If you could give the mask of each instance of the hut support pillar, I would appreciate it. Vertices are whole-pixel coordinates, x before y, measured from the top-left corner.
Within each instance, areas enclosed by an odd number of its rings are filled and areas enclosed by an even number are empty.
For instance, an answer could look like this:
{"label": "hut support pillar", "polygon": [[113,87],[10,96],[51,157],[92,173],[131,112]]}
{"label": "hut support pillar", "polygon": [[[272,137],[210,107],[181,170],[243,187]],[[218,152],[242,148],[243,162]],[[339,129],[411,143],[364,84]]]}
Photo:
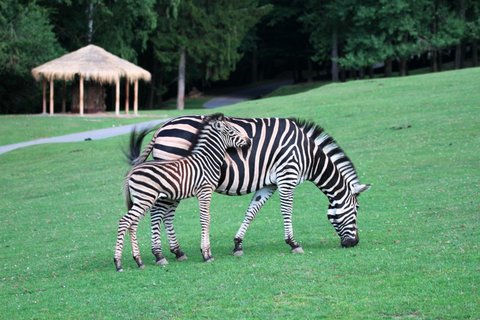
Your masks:
{"label": "hut support pillar", "polygon": [[42,114],[46,114],[46,79],[43,79],[43,93],[42,110]]}
{"label": "hut support pillar", "polygon": [[134,85],[134,114],[137,115],[138,115],[138,80],[135,80]]}
{"label": "hut support pillar", "polygon": [[63,82],[62,93],[62,113],[66,113],[66,81]]}
{"label": "hut support pillar", "polygon": [[127,78],[126,79],[126,87],[125,104],[125,111],[128,116],[129,113],[129,82]]}
{"label": "hut support pillar", "polygon": [[116,116],[119,116],[120,112],[120,79],[117,79],[116,82],[116,91],[115,108],[115,112]]}
{"label": "hut support pillar", "polygon": [[53,115],[54,113],[54,83],[52,78],[50,81],[50,106],[49,111],[50,115]]}
{"label": "hut support pillar", "polygon": [[80,79],[79,96],[79,110],[80,116],[83,116],[84,114],[84,79],[83,75],[80,75]]}

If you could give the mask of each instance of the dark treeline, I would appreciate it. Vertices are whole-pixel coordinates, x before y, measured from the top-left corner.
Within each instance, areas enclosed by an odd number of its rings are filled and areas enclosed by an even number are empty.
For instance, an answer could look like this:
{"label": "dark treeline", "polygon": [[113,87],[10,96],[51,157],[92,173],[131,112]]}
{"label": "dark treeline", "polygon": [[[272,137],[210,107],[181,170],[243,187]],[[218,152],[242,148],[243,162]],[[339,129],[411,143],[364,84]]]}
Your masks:
{"label": "dark treeline", "polygon": [[[447,62],[456,68],[478,65],[478,44],[480,37],[480,0],[234,0],[86,0],[30,1],[3,0],[0,5],[0,113],[41,112],[41,87],[31,76],[31,69],[63,54],[93,43],[152,72],[152,83],[142,84],[140,105],[144,108],[159,108],[165,99],[177,96],[180,108],[183,100],[183,87],[187,93],[194,87],[202,91],[229,85],[237,85],[286,76],[297,82],[318,79],[338,81],[375,75],[408,75],[409,69],[426,67],[439,72]],[[109,109],[113,105],[107,101]]]}

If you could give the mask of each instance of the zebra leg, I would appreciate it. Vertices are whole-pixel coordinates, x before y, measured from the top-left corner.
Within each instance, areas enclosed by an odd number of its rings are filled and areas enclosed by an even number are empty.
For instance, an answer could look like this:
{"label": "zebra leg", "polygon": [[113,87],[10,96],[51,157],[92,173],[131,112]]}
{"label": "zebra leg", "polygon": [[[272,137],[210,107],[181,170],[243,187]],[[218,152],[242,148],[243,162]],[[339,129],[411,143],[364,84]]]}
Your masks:
{"label": "zebra leg", "polygon": [[291,248],[291,253],[304,253],[302,247],[295,241],[293,231],[292,217],[293,205],[293,199],[294,187],[287,185],[279,186],[279,191],[281,206],[281,212],[283,217],[284,223],[284,231],[285,235],[284,237],[285,241]]}
{"label": "zebra leg", "polygon": [[121,260],[124,242],[125,235],[127,231],[128,228],[130,227],[131,223],[130,219],[128,219],[128,214],[127,214],[120,219],[118,228],[116,246],[114,256],[114,262],[116,269],[119,273],[120,272],[124,271],[121,265]]}
{"label": "zebra leg", "polygon": [[170,249],[170,250],[176,257],[178,261],[182,261],[188,258],[180,248],[173,226],[173,220],[179,201],[159,200],[155,204],[151,211],[152,244],[152,252],[156,259],[156,264],[163,266],[169,263],[162,253],[161,240],[161,223],[164,223],[167,233]]}
{"label": "zebra leg", "polygon": [[182,261],[187,260],[186,254],[182,251],[178,242],[174,228],[174,224],[173,223],[176,209],[180,201],[174,201],[168,209],[165,215],[163,220],[166,230],[168,238],[170,250],[176,257],[177,261]]}
{"label": "zebra leg", "polygon": [[138,227],[138,221],[134,221],[131,225],[129,229],[130,234],[131,242],[133,257],[137,264],[140,269],[143,269],[145,266],[141,258],[138,244],[137,235],[136,235]]}
{"label": "zebra leg", "polygon": [[151,210],[151,237],[152,252],[155,257],[155,262],[157,265],[164,266],[168,264],[167,260],[164,256],[162,252],[161,237],[161,223],[163,219],[166,208],[169,206],[170,202],[164,201],[157,201],[154,205]]}
{"label": "zebra leg", "polygon": [[214,259],[211,253],[209,234],[210,224],[210,206],[213,189],[202,189],[197,195],[199,203],[200,211],[201,236],[201,251],[203,258],[205,262],[212,262]]}
{"label": "zebra leg", "polygon": [[245,214],[244,219],[240,227],[235,236],[234,241],[234,245],[233,254],[236,256],[243,256],[243,248],[242,243],[246,232],[250,224],[255,218],[257,214],[266,202],[276,190],[276,186],[269,186],[261,189],[256,192],[253,197]]}
{"label": "zebra leg", "polygon": [[121,218],[119,222],[119,226],[118,228],[116,246],[114,256],[114,263],[117,271],[122,273],[123,269],[121,265],[121,260],[124,243],[124,240],[127,230],[131,230],[132,224],[137,223],[142,215],[138,213],[146,210],[143,210],[137,206],[134,205],[128,212],[128,213]]}
{"label": "zebra leg", "polygon": [[129,210],[127,214],[122,217],[119,222],[119,226],[117,234],[117,239],[114,257],[114,263],[117,271],[122,273],[121,259],[124,242],[125,235],[128,229],[131,233],[132,245],[132,249],[134,257],[140,268],[143,263],[141,260],[138,249],[138,243],[136,237],[136,230],[139,222],[141,218],[145,213],[150,205],[146,204],[139,206],[135,202]]}

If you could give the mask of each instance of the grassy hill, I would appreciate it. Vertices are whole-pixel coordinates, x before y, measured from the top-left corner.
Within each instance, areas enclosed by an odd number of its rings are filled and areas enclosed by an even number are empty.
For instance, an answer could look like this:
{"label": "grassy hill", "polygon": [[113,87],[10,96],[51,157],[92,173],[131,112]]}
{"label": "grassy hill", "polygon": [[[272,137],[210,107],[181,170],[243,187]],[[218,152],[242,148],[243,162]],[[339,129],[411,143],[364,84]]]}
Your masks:
{"label": "grassy hill", "polygon": [[[35,146],[0,155],[0,178],[3,211],[0,215],[0,286],[1,319],[119,318],[150,319],[234,318],[335,319],[428,319],[477,318],[480,313],[480,218],[480,68],[401,78],[368,80],[326,85],[296,94],[279,96],[215,110],[234,116],[253,117],[267,116],[296,117],[314,120],[335,138],[354,162],[362,182],[372,184],[372,189],[360,197],[361,208],[359,216],[360,244],[353,249],[342,249],[334,230],[326,218],[327,200],[312,184],[304,183],[295,192],[294,215],[295,234],[305,250],[305,255],[292,255],[283,240],[283,227],[277,195],[261,211],[246,236],[244,257],[238,258],[230,255],[235,234],[251,197],[229,197],[218,195],[213,198],[211,239],[215,263],[203,264],[199,250],[200,230],[196,200],[185,201],[179,206],[176,222],[179,239],[190,260],[178,263],[169,255],[170,264],[164,268],[155,266],[150,252],[149,218],[145,218],[140,225],[139,240],[146,268],[138,271],[126,245],[123,274],[115,273],[112,260],[118,219],[125,211],[122,195],[122,181],[127,169],[120,149],[128,142],[126,136],[101,141]],[[1,117],[2,125],[17,121],[18,117]],[[40,133],[44,126],[33,123],[36,118],[29,123]],[[179,114],[170,110],[167,115]]]}

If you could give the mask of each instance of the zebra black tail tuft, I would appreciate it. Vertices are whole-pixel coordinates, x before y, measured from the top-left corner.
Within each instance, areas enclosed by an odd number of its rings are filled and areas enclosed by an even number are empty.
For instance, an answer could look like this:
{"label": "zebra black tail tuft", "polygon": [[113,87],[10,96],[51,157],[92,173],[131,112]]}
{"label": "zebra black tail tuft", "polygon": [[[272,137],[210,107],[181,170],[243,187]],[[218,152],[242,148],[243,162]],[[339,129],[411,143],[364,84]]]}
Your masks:
{"label": "zebra black tail tuft", "polygon": [[127,162],[131,165],[135,165],[144,161],[138,160],[141,154],[142,141],[149,133],[155,129],[154,127],[146,127],[148,128],[143,128],[138,131],[136,127],[131,131],[128,149],[123,151],[123,152],[127,159]]}

